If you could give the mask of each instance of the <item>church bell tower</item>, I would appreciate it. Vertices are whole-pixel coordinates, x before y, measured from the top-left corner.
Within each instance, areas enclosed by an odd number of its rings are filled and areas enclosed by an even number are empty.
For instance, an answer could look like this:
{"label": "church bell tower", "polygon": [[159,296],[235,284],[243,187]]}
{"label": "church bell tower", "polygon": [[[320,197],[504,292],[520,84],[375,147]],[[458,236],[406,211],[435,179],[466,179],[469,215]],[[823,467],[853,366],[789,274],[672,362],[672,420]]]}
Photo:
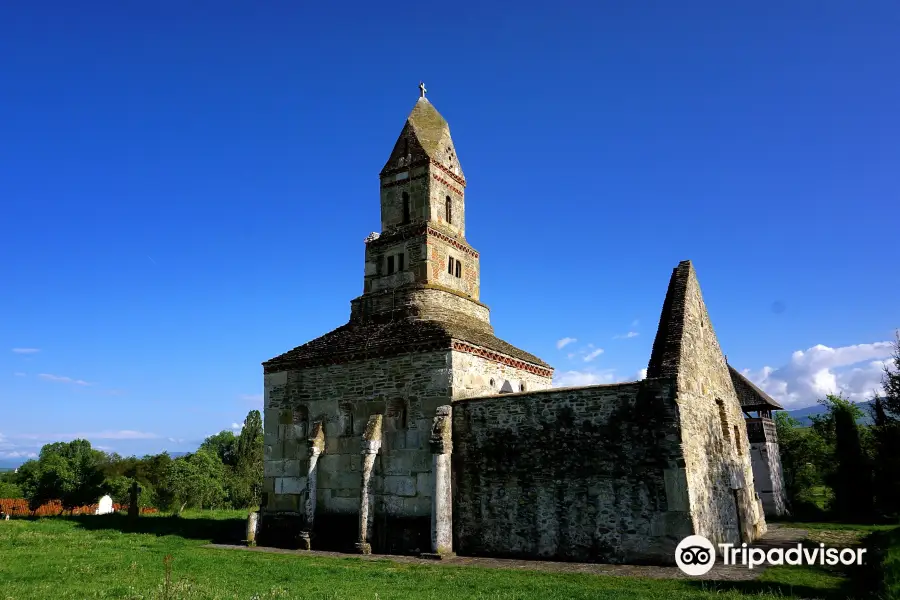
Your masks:
{"label": "church bell tower", "polygon": [[425,84],[419,84],[419,97],[407,119],[380,175],[381,232],[371,234],[366,240],[364,288],[360,301],[366,315],[372,316],[387,310],[385,302],[376,299],[391,294],[390,311],[396,313],[398,293],[401,300],[408,291],[426,289],[439,290],[479,305],[479,254],[465,239],[465,196],[466,180],[446,121],[427,98]]}

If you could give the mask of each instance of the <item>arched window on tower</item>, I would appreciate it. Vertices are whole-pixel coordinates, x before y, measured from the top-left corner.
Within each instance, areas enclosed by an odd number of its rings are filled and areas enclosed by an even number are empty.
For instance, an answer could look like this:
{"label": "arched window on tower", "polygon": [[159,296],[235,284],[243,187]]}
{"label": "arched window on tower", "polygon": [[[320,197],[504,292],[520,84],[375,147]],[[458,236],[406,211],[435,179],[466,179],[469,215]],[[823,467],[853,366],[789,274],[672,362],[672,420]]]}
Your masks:
{"label": "arched window on tower", "polygon": [[410,204],[409,195],[407,192],[403,192],[402,195],[403,224],[408,224],[410,221]]}
{"label": "arched window on tower", "polygon": [[452,224],[452,204],[451,197],[448,195],[445,200],[445,214],[446,220],[448,224]]}

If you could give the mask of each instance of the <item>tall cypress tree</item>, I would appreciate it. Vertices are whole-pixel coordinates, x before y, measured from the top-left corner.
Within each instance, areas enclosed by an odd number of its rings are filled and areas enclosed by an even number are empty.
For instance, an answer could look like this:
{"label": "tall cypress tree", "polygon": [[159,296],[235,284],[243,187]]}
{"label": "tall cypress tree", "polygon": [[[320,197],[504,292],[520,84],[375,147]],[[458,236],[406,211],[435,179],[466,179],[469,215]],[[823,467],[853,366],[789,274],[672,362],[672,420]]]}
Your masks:
{"label": "tall cypress tree", "polygon": [[851,521],[861,520],[866,521],[872,517],[873,506],[872,469],[868,458],[862,448],[857,420],[862,414],[858,406],[840,396],[829,395],[825,401],[834,419],[835,443],[835,470],[833,475],[834,507],[835,516],[842,520]]}

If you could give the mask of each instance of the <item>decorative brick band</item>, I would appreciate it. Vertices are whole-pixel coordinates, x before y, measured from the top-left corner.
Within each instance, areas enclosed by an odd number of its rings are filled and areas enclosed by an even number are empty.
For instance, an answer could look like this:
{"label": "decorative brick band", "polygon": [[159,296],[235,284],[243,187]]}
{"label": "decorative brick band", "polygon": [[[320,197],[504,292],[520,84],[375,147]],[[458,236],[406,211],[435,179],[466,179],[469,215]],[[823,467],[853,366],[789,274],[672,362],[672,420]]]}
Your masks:
{"label": "decorative brick band", "polygon": [[467,245],[464,244],[445,234],[430,227],[427,227],[427,233],[449,244],[455,248],[477,259],[479,257],[479,253]]}
{"label": "decorative brick band", "polygon": [[466,181],[461,177],[457,175],[448,169],[443,165],[436,160],[432,159],[430,163],[442,171],[449,177],[463,187],[466,187]]}
{"label": "decorative brick band", "polygon": [[515,368],[523,370],[544,377],[552,377],[553,370],[515,359],[499,353],[472,345],[467,343],[454,340],[452,345],[452,349],[460,352],[463,352]]}
{"label": "decorative brick band", "polygon": [[432,178],[437,181],[443,184],[452,191],[461,197],[464,193],[445,179],[436,173],[432,173]]}

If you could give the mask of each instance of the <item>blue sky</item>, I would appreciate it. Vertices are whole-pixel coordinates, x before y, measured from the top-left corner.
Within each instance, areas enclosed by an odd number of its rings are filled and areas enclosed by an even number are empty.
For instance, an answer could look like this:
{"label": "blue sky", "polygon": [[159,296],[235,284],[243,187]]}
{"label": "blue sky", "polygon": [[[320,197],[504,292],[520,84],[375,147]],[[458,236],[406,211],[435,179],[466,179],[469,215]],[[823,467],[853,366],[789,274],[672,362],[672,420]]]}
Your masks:
{"label": "blue sky", "polygon": [[633,380],[646,365],[671,269],[682,259],[693,260],[720,342],[730,361],[791,407],[812,404],[822,390],[839,389],[859,400],[872,391],[898,321],[895,247],[900,165],[900,6],[895,2],[607,2],[502,8],[500,3],[312,6],[289,2],[52,3],[0,6],[0,313],[0,458],[25,458],[46,442],[78,435],[121,453],[192,450],[206,435],[230,427],[260,404],[263,361],[347,322],[350,300],[362,292],[364,237],[379,228],[378,174],[425,80],[429,98],[448,120],[467,180],[467,239],[482,255],[482,293],[498,335],[553,364],[560,384]]}

